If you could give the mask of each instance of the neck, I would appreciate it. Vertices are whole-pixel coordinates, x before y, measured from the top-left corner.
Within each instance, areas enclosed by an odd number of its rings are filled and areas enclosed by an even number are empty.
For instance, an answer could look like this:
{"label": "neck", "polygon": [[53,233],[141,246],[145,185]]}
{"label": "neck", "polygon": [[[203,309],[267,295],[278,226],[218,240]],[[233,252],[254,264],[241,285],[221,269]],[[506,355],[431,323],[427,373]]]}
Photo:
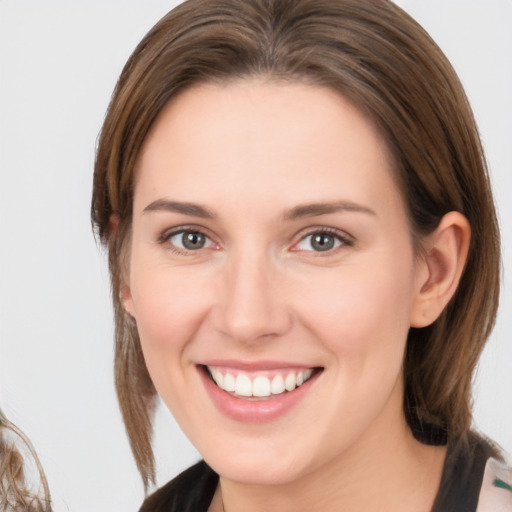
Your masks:
{"label": "neck", "polygon": [[382,435],[372,435],[358,443],[358,447],[348,450],[328,464],[310,472],[289,483],[269,486],[245,484],[221,478],[217,497],[210,510],[255,512],[263,510],[270,512],[308,512],[312,510],[354,512],[386,511],[401,512],[426,512],[430,511],[439,487],[445,455],[445,447],[425,446],[414,439],[404,420],[402,426],[384,439]]}

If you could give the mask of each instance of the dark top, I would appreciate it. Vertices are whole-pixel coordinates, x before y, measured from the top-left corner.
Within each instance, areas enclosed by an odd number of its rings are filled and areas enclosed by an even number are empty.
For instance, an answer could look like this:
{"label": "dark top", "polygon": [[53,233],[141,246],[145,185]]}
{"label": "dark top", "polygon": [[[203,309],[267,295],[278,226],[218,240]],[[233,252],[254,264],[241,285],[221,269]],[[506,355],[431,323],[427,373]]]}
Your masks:
{"label": "dark top", "polygon": [[[477,440],[469,443],[457,443],[450,447],[448,451],[439,490],[433,506],[432,512],[476,512],[482,481],[487,460],[492,455],[493,450],[489,444],[482,440]],[[207,512],[218,484],[219,477],[203,460],[180,474],[145,500],[139,512]]]}

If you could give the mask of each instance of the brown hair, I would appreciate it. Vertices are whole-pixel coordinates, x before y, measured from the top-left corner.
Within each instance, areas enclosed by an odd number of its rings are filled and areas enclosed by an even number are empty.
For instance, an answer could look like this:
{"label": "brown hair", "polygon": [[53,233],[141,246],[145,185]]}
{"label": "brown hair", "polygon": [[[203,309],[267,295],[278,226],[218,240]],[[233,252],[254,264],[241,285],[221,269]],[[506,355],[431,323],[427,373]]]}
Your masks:
{"label": "brown hair", "polygon": [[473,231],[468,260],[457,292],[437,321],[427,328],[410,330],[404,369],[406,393],[404,408],[410,425],[417,437],[426,442],[443,442],[464,437],[471,427],[471,387],[474,368],[495,320],[499,293],[500,267],[499,234],[486,165],[474,118],[461,84],[449,62],[427,33],[402,10],[388,0],[188,0],[169,13],[147,34],[127,62],[115,90],[98,143],[92,204],[92,221],[102,242],[108,246],[116,322],[116,383],[119,400],[134,455],[146,486],[153,477],[153,456],[151,448],[151,418],[154,389],[142,356],[137,328],[123,309],[119,296],[123,253],[130,233],[135,166],[147,133],[166,103],[180,91],[198,82],[228,80],[257,75],[280,80],[299,80],[335,89],[371,116],[385,138],[396,162],[396,171],[410,214],[411,230],[416,241],[436,228],[443,215],[453,210],[465,214]]}
{"label": "brown hair", "polygon": [[[51,499],[48,484],[41,464],[33,446],[29,439],[18,427],[8,420],[0,409],[0,511],[5,512],[51,512]],[[43,489],[44,497],[40,497],[37,492],[31,491],[26,480],[25,469],[26,464],[22,453],[18,448],[19,441],[26,448],[33,459],[37,468]]]}

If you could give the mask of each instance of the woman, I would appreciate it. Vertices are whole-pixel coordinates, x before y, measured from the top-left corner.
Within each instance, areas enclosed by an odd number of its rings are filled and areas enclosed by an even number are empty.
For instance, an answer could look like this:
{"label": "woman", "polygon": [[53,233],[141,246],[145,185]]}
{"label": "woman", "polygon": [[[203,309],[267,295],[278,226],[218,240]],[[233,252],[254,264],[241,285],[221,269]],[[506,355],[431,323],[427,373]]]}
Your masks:
{"label": "woman", "polygon": [[118,83],[99,139],[91,216],[101,239],[108,247],[116,320],[116,387],[133,451],[146,486],[154,479],[150,420],[157,392],[205,459],[147,499],[141,510],[477,510],[490,510],[489,500],[497,500],[512,510],[509,471],[497,465],[498,450],[471,431],[470,389],[473,370],[494,322],[499,292],[499,235],[485,162],[471,110],[453,69],[425,31],[389,1],[321,0],[189,1],[172,11],[149,32],[129,60]]}

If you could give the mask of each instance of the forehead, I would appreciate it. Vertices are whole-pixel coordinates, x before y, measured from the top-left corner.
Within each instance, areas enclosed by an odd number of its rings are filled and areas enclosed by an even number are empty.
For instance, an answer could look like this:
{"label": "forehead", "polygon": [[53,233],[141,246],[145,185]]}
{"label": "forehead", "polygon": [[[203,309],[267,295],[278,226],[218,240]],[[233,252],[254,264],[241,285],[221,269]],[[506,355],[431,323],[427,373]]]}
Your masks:
{"label": "forehead", "polygon": [[[329,133],[324,131],[327,126],[354,124],[370,133],[388,158],[387,149],[378,128],[367,115],[344,96],[330,88],[299,81],[291,81],[260,77],[246,77],[248,78],[201,83],[185,89],[173,97],[158,116],[143,145],[142,154],[146,152],[148,146],[153,146],[161,140],[158,133],[163,131],[181,133],[188,138],[193,134],[195,139],[208,131],[207,138],[230,137],[233,133],[243,136],[250,134],[254,139],[256,125],[261,129],[259,135],[265,138],[264,142],[265,146],[271,144],[272,138],[268,136],[277,131],[298,135],[301,128],[303,135],[310,137],[315,135],[315,131],[321,130],[323,137],[327,139]],[[351,136],[347,131],[344,136],[356,140],[356,132]],[[275,144],[283,143],[285,139],[281,138]]]}
{"label": "forehead", "polygon": [[[214,192],[233,202],[239,196],[256,195],[288,202],[290,207],[300,201],[336,200],[347,194],[356,195],[359,200],[372,201],[376,199],[366,186],[369,181],[379,186],[381,192],[394,187],[391,159],[384,139],[372,121],[340,94],[328,88],[299,83],[265,81],[259,78],[220,83],[206,83],[187,89],[178,95],[164,108],[147,137],[141,152],[137,173],[136,198],[157,193],[170,194],[177,191],[195,201],[210,200]],[[379,190],[373,187],[374,196]]]}

